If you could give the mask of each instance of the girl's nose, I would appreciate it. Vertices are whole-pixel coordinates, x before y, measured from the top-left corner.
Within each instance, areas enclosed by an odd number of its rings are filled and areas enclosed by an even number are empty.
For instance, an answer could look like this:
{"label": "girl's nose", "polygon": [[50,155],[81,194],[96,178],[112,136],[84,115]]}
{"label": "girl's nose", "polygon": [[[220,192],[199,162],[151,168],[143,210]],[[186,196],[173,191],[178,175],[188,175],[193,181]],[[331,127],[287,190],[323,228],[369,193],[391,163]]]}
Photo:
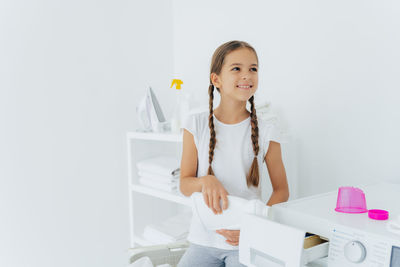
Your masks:
{"label": "girl's nose", "polygon": [[242,76],[243,74],[242,79],[244,80],[248,80],[249,78],[249,73],[243,73]]}

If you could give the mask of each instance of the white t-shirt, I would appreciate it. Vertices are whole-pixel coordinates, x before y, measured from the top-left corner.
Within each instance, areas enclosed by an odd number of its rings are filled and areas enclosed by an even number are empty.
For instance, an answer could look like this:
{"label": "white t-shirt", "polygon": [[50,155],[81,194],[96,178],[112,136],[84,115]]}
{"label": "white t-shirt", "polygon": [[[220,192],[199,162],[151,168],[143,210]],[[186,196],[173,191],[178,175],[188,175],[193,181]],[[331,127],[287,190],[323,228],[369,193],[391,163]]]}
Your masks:
{"label": "white t-shirt", "polygon": [[[214,115],[214,128],[216,135],[216,144],[212,164],[212,168],[215,175],[230,195],[241,197],[247,199],[261,199],[261,195],[260,186],[247,188],[246,178],[251,166],[254,156],[251,138],[251,130],[250,117],[236,124],[226,124],[218,121]],[[189,115],[182,126],[193,135],[198,154],[198,164],[197,177],[199,177],[207,175],[208,165],[210,132],[208,122],[209,111]],[[193,215],[190,229],[188,237],[188,241],[195,244],[223,249],[238,249],[238,246],[232,246],[225,242],[226,238],[214,231],[207,230],[202,224],[198,217]],[[258,143],[260,148],[257,159],[260,169],[263,163],[266,153],[268,149],[270,140],[281,143],[282,141],[282,133],[276,125],[275,121],[259,119],[258,120],[259,136]],[[260,179],[264,178],[260,174]]]}

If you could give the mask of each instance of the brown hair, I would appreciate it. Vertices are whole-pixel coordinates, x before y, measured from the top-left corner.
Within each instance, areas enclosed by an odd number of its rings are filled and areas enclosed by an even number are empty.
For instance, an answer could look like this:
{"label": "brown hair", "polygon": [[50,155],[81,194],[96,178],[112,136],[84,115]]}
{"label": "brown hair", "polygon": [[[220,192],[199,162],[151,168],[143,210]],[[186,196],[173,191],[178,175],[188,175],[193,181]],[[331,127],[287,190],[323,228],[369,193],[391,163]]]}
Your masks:
{"label": "brown hair", "polygon": [[[213,111],[214,87],[211,80],[211,73],[220,74],[225,58],[229,53],[233,51],[241,48],[245,48],[249,49],[253,51],[258,61],[257,53],[253,47],[247,43],[242,41],[230,41],[219,46],[215,51],[212,58],[210,72],[209,99],[209,127],[210,131],[209,154],[209,162],[208,175],[214,175],[211,165],[213,159],[216,142],[216,136],[214,128]],[[259,168],[257,158],[259,151],[258,138],[259,132],[255,106],[254,105],[254,95],[248,100],[251,107],[251,115],[250,113],[252,131],[251,136],[252,144],[254,153],[254,157],[249,173],[246,178],[247,182],[247,186],[253,186],[257,187],[259,183]],[[219,88],[216,88],[218,92],[220,92]]]}

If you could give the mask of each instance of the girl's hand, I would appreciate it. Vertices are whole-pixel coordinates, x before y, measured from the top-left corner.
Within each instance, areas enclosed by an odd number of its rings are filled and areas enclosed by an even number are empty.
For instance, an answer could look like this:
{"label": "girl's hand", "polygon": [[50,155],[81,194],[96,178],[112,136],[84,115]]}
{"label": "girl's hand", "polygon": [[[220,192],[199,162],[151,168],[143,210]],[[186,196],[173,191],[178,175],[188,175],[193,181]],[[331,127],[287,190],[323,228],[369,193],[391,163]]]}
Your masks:
{"label": "girl's hand", "polygon": [[[211,175],[207,175],[207,176],[202,177],[202,192],[206,205],[215,213],[213,214],[218,214],[222,213],[222,210],[223,208],[224,210],[228,208],[228,199],[227,197],[228,193],[222,185],[215,176]],[[222,208],[221,210],[220,200],[222,199]]]}
{"label": "girl's hand", "polygon": [[216,230],[217,233],[222,235],[223,236],[228,240],[225,241],[229,244],[233,246],[238,246],[239,242],[240,230],[233,230],[219,229],[221,230]]}

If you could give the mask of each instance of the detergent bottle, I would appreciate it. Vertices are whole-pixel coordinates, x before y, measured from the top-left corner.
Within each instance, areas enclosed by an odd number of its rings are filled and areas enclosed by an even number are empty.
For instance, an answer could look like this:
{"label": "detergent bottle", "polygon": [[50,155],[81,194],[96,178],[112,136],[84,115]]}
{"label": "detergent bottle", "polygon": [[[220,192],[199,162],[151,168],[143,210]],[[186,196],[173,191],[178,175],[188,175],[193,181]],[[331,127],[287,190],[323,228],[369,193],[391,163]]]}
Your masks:
{"label": "detergent bottle", "polygon": [[176,95],[176,103],[173,109],[173,111],[171,121],[171,131],[174,133],[179,133],[181,132],[181,128],[183,121],[182,122],[183,105],[183,101],[184,101],[181,89],[181,84],[183,84],[182,80],[177,79],[173,79],[172,83],[170,88],[171,88],[175,85],[176,92],[175,97]]}

